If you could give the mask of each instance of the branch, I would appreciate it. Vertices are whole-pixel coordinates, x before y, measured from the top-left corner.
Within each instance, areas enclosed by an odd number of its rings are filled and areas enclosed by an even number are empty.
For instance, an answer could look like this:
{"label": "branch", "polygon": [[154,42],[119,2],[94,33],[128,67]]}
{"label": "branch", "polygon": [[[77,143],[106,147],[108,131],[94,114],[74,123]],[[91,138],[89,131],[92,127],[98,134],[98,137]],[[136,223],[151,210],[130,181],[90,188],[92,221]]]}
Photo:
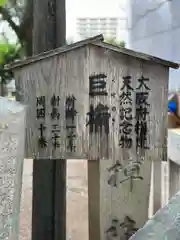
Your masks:
{"label": "branch", "polygon": [[13,29],[20,41],[20,42],[22,41],[22,37],[21,32],[19,27],[12,19],[12,18],[7,9],[6,9],[1,6],[0,7],[0,14],[2,14],[3,20],[7,21],[12,29]]}

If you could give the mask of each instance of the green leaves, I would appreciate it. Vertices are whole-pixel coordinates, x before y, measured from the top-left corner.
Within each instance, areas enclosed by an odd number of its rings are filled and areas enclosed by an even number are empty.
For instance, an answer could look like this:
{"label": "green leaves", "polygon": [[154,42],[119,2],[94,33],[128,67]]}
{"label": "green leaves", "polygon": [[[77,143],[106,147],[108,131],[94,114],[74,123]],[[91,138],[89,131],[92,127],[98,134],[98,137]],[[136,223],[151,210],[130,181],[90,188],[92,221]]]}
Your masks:
{"label": "green leaves", "polygon": [[10,63],[16,59],[18,59],[20,58],[20,54],[21,46],[16,44],[12,44],[6,41],[2,41],[1,43],[0,41],[0,76],[1,82],[5,83],[5,84],[12,80],[12,72],[5,69],[4,67],[5,65]]}
{"label": "green leaves", "polygon": [[0,0],[0,6],[2,6],[6,4],[7,0]]}
{"label": "green leaves", "polygon": [[4,60],[4,57],[6,53],[7,55],[9,48],[9,47],[7,43],[0,43],[0,64],[3,64]]}
{"label": "green leaves", "polygon": [[116,41],[116,39],[112,38],[108,38],[110,39],[105,39],[105,42],[113,45],[119,47],[125,47],[125,42],[123,41],[118,42],[120,41]]}
{"label": "green leaves", "polygon": [[5,62],[7,61],[7,57],[9,59],[13,58],[13,56],[17,55],[18,52],[20,48],[20,46],[15,44],[11,44],[5,41],[6,42],[0,42],[0,64],[6,64]]}

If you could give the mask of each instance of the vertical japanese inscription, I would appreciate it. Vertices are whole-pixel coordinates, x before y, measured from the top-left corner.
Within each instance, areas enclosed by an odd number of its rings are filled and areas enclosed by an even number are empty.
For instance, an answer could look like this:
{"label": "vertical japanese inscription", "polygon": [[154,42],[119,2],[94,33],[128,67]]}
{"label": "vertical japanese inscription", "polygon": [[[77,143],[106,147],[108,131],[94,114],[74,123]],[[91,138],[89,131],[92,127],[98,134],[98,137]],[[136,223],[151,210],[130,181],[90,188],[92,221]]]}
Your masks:
{"label": "vertical japanese inscription", "polygon": [[45,117],[45,96],[39,96],[41,97],[37,97],[36,100],[36,113],[37,113],[36,115],[37,119],[44,119]]}
{"label": "vertical japanese inscription", "polygon": [[68,95],[66,99],[65,109],[66,123],[67,141],[67,150],[71,152],[75,152],[76,150],[76,146],[75,142],[76,138],[76,119],[77,112],[75,108],[75,104],[76,98],[75,99],[74,95]]}
{"label": "vertical japanese inscription", "polygon": [[[95,133],[102,133],[103,129],[106,134],[109,134],[109,121],[110,117],[109,108],[108,106],[104,104],[99,101],[99,102],[95,107],[94,104],[90,104],[89,111],[87,114],[88,120],[86,126],[90,125],[89,126],[89,130],[90,134]],[[95,97],[103,96],[107,96],[108,94],[106,88],[106,80],[107,76],[103,73],[98,73],[100,74],[96,74],[90,75],[89,80],[89,95],[91,98],[92,99]]]}
{"label": "vertical japanese inscription", "polygon": [[103,73],[99,73],[101,74],[93,74],[89,76],[89,94],[91,97],[98,96],[107,96],[108,94],[106,88],[106,80],[107,76]]}
{"label": "vertical japanese inscription", "polygon": [[110,117],[109,108],[108,106],[101,103],[98,103],[98,104],[95,108],[92,103],[90,106],[90,110],[87,114],[89,118],[87,125],[89,125],[90,133],[96,132],[94,133],[102,133],[103,128],[106,134],[109,134],[109,119]]}
{"label": "vertical japanese inscription", "polygon": [[[124,240],[126,240],[130,239],[130,237],[138,231],[138,228],[136,228],[136,221],[132,219],[128,216],[125,216],[122,223],[121,223],[117,217],[114,217],[111,221],[111,225],[105,232],[107,239],[121,239],[122,236]],[[120,236],[121,234],[121,238]]]}
{"label": "vertical japanese inscription", "polygon": [[46,101],[45,96],[40,96],[36,98],[36,118],[39,122],[40,120],[40,125],[38,129],[39,131],[38,144],[39,148],[43,148],[47,147],[47,143],[48,144],[44,133],[46,129],[46,126],[44,124],[45,117],[46,115],[46,111],[45,107]]}
{"label": "vertical japanese inscription", "polygon": [[44,125],[44,124],[41,123],[39,128],[40,132],[40,137],[39,135],[38,143],[40,148],[44,148],[47,147],[47,140],[45,139],[44,132],[46,128]]}
{"label": "vertical japanese inscription", "polygon": [[133,143],[131,134],[132,134],[133,125],[132,124],[132,118],[133,120],[132,113],[132,93],[133,89],[131,85],[131,76],[127,76],[123,77],[123,85],[121,88],[121,92],[122,92],[119,97],[119,146],[122,148],[131,148]]}
{"label": "vertical japanese inscription", "polygon": [[59,106],[60,102],[60,98],[59,96],[55,96],[55,94],[54,94],[51,99],[51,105],[52,109],[50,114],[51,118],[52,123],[53,121],[51,133],[52,135],[52,145],[54,149],[56,149],[60,147],[60,131],[59,127],[57,123],[57,119],[58,120],[60,119]]}
{"label": "vertical japanese inscription", "polygon": [[138,80],[138,85],[136,89],[137,90],[136,95],[136,123],[135,127],[136,139],[136,149],[140,148],[141,149],[148,149],[147,140],[148,129],[147,122],[148,121],[147,117],[149,114],[149,108],[150,104],[148,102],[149,93],[150,89],[147,84],[149,81],[149,79],[142,76]]}

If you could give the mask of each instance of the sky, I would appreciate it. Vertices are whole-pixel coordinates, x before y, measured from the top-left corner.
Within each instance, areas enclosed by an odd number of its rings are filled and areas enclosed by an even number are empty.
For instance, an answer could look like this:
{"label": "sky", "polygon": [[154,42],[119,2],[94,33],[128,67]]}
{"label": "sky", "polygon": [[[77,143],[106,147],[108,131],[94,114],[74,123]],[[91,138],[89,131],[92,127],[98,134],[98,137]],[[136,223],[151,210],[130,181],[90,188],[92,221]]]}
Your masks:
{"label": "sky", "polygon": [[[76,18],[81,17],[117,17],[125,19],[126,17],[126,0],[70,0],[66,0],[66,17],[67,39],[71,39],[75,41],[79,39],[77,39],[76,30]],[[11,42],[17,41],[15,35],[11,29],[9,28],[7,23],[5,23],[0,26],[0,32],[5,31],[7,35]],[[126,40],[125,32],[126,31],[122,30],[121,39],[118,40]],[[122,29],[126,28],[126,22],[127,21],[123,20],[122,25],[123,25]]]}

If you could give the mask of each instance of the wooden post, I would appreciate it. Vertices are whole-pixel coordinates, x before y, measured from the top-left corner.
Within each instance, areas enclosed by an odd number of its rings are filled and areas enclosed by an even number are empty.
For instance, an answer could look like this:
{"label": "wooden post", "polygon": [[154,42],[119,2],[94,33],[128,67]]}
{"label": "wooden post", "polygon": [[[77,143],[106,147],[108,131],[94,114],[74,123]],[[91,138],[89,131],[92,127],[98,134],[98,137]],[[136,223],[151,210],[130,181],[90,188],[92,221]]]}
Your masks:
{"label": "wooden post", "polygon": [[89,240],[97,240],[101,239],[100,236],[100,163],[99,161],[95,161],[91,160],[93,161],[88,161],[87,165],[88,169],[88,215],[89,223]]}
{"label": "wooden post", "polygon": [[153,184],[152,182],[153,186],[153,214],[155,214],[161,207],[161,198],[162,190],[161,192],[162,184],[162,179],[161,175],[162,177],[161,166],[161,161],[159,161],[159,159],[153,162]]}
{"label": "wooden post", "polygon": [[[33,167],[33,200],[32,223],[32,240],[55,240],[59,239],[64,240],[66,239],[66,160],[52,160],[45,159],[41,160],[34,160]],[[65,0],[58,1],[52,0],[34,0],[34,12],[33,47],[33,53],[36,54],[53,49],[58,46],[61,46],[65,44],[66,29],[65,20]]]}

